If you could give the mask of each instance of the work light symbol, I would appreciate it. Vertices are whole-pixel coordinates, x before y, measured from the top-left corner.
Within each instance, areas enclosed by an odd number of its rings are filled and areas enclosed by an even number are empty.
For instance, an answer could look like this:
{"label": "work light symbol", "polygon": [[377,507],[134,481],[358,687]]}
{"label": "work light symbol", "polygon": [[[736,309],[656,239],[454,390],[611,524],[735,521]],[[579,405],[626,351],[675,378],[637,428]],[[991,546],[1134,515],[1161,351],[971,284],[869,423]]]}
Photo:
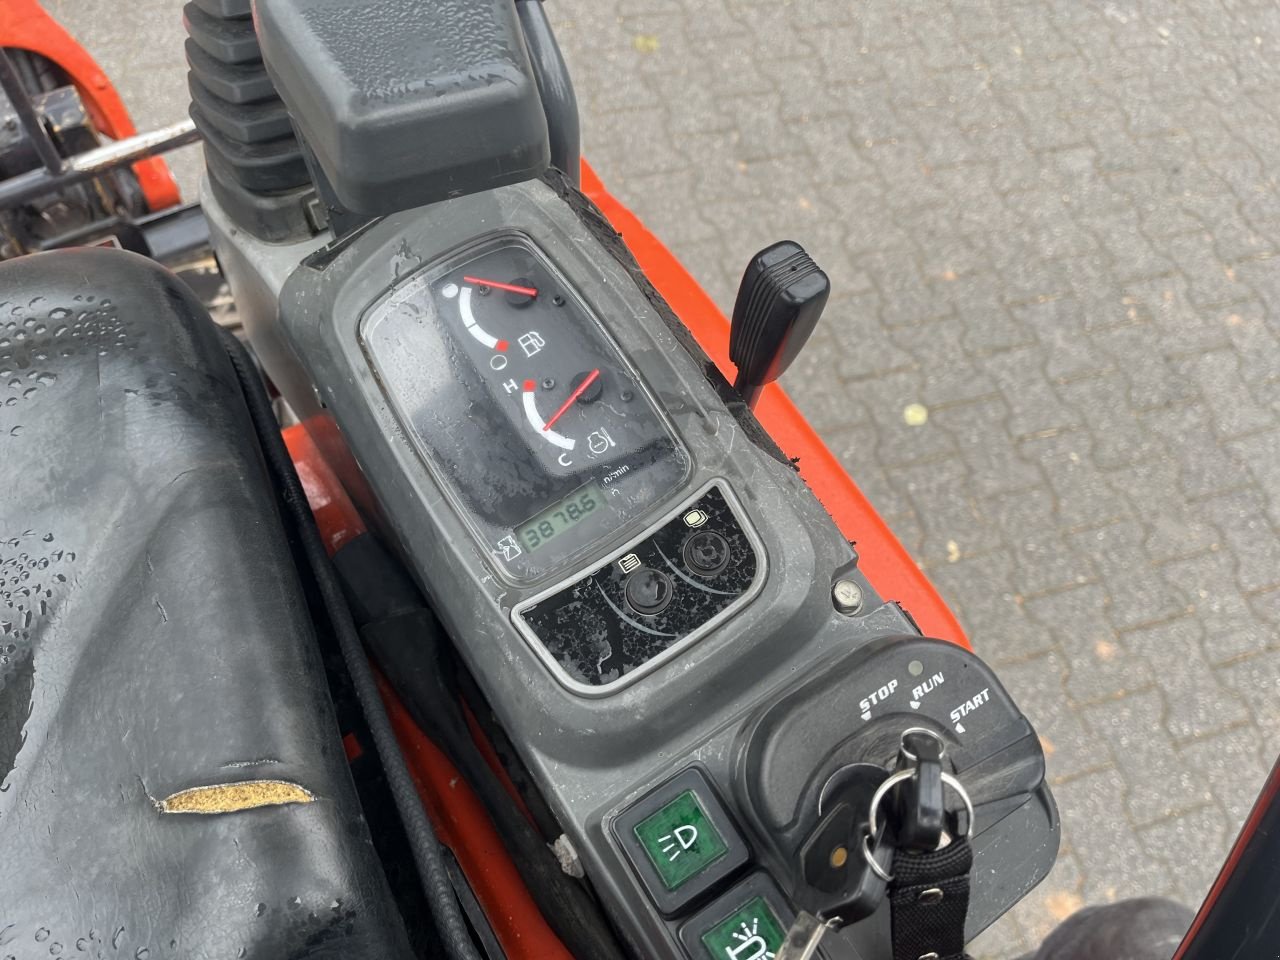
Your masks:
{"label": "work light symbol", "polygon": [[739,931],[735,931],[730,935],[739,942],[736,946],[726,947],[726,955],[734,960],[773,960],[775,953],[769,950],[767,942],[759,933],[759,917],[753,917],[749,926],[745,920],[741,922]]}
{"label": "work light symbol", "polygon": [[662,844],[662,852],[667,855],[669,862],[673,862],[679,857],[681,853],[691,848],[698,838],[698,832],[696,827],[692,825],[682,825],[674,829],[673,833],[659,837],[658,842]]}

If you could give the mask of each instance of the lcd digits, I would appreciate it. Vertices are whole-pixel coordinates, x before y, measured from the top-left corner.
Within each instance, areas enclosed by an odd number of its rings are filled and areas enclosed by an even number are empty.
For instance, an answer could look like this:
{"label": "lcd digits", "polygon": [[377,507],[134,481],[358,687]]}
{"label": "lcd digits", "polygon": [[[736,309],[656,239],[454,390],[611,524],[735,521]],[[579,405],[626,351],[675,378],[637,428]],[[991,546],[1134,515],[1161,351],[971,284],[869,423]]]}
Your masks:
{"label": "lcd digits", "polygon": [[601,488],[597,483],[590,483],[579,488],[567,497],[532,518],[515,531],[525,549],[531,552],[535,551],[555,537],[580,523],[598,510],[608,508]]}

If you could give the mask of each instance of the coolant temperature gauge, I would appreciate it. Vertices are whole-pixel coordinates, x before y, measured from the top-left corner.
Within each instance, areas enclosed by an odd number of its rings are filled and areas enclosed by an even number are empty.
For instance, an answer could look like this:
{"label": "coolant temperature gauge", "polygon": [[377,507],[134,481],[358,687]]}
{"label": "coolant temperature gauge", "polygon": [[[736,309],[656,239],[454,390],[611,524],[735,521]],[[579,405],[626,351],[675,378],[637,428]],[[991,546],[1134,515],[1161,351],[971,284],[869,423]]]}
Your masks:
{"label": "coolant temperature gauge", "polygon": [[361,331],[366,348],[385,386],[430,464],[451,478],[454,496],[508,570],[535,569],[610,533],[675,491],[689,472],[689,458],[627,358],[575,288],[524,238],[504,237],[443,262],[415,278],[374,308]]}

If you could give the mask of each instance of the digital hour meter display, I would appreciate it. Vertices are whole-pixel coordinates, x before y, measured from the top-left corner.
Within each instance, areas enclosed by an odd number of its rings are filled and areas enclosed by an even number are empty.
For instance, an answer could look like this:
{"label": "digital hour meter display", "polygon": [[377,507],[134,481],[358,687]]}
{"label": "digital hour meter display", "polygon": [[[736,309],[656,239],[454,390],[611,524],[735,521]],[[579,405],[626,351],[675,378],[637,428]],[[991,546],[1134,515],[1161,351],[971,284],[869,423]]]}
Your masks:
{"label": "digital hour meter display", "polygon": [[671,495],[689,475],[690,461],[646,387],[588,305],[535,246],[523,237],[506,235],[468,249],[413,276],[372,308],[361,327],[362,342],[384,389],[420,453],[442,481],[485,548],[507,573],[521,579],[542,576]]}
{"label": "digital hour meter display", "polygon": [[609,509],[602,489],[594,483],[575,491],[563,501],[554,505],[531,519],[518,529],[519,540],[530,551],[536,550],[545,545],[562,533],[589,519],[595,511]]}

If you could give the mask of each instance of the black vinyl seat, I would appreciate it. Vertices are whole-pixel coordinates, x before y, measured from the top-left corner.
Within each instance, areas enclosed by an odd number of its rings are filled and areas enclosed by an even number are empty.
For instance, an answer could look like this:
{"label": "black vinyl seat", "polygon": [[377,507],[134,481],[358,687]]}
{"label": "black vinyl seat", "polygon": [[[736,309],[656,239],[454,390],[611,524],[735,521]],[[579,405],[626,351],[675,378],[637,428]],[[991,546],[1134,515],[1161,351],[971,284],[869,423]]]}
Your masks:
{"label": "black vinyl seat", "polygon": [[0,956],[355,958],[407,957],[407,943],[348,771],[307,607],[235,373],[208,313],[177,279],[143,258],[115,250],[49,252],[0,265]]}

